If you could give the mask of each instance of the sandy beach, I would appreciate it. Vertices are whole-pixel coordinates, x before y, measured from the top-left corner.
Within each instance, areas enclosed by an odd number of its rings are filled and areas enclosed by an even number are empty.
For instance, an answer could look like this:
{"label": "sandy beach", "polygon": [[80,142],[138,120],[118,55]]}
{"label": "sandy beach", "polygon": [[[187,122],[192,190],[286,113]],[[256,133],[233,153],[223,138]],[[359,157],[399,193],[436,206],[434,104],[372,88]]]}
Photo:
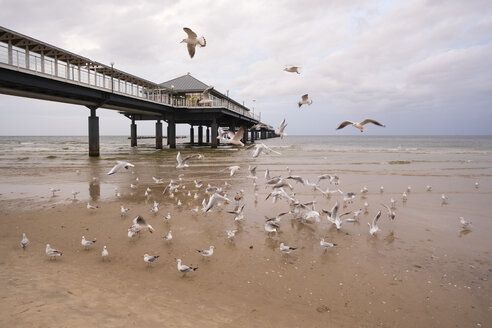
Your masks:
{"label": "sandy beach", "polygon": [[[1,170],[0,221],[0,318],[4,327],[78,327],[84,325],[103,327],[189,327],[416,327],[488,327],[492,322],[492,299],[490,278],[492,274],[490,231],[492,233],[490,154],[427,155],[436,161],[408,161],[407,157],[424,157],[413,153],[376,152],[359,161],[352,160],[356,153],[334,154],[302,148],[283,148],[273,139],[271,145],[283,155],[251,159],[248,151],[180,149],[186,154],[205,153],[205,160],[191,162],[190,167],[180,171],[174,168],[176,152],[167,150],[153,154],[134,153],[119,156],[136,162],[135,170],[106,176],[116,158],[110,157],[95,161],[81,159],[64,166],[46,164],[49,168],[41,172],[26,167],[16,168],[18,176]],[[341,179],[338,187],[323,180],[320,187],[357,192],[356,198],[342,211],[354,211],[369,203],[368,212],[360,215],[360,223],[345,223],[339,231],[322,215],[319,223],[303,224],[285,215],[279,233],[270,235],[264,231],[265,216],[272,217],[289,208],[286,200],[264,200],[272,188],[265,188],[264,169],[269,168],[272,175],[288,176],[287,165],[296,174],[313,181],[322,173],[336,173]],[[222,204],[204,215],[201,205],[207,183],[223,186],[230,197],[244,189],[244,221],[235,223],[230,213],[235,204]],[[331,209],[335,202],[342,203],[342,195],[327,197],[309,187],[291,181],[298,200],[305,201],[316,200],[316,210]],[[379,223],[381,230],[374,236],[369,235],[367,225],[391,198],[397,199],[396,220],[390,220],[384,210]],[[142,232],[140,237],[129,239],[126,232],[136,215],[142,215],[155,229],[154,233]],[[164,187],[180,173],[184,174],[180,189],[173,198],[162,194]],[[184,276],[176,269],[176,258],[199,269]],[[44,253],[46,242],[64,254],[52,261]],[[248,165],[257,165],[257,195],[247,171]],[[215,254],[205,259],[195,250],[207,248],[215,245]],[[325,252],[319,245],[319,237],[338,244]],[[143,253],[161,255],[150,267],[143,260]],[[278,251],[281,242],[298,248],[288,255]],[[98,241],[87,250],[80,243],[82,235]],[[460,215],[473,222],[470,230],[463,230],[458,219]],[[232,178],[224,168],[235,164],[242,167]],[[31,242],[24,251],[19,245],[23,231]],[[104,244],[109,249],[110,261],[102,261],[101,251]],[[239,229],[233,243],[226,238],[228,229]],[[149,212],[154,200],[160,202],[158,214]],[[152,176],[163,177],[165,184],[153,183]],[[171,229],[174,239],[167,243],[163,238]],[[121,204],[131,209],[125,216],[120,215]],[[364,185],[370,190],[364,199],[359,191]],[[194,179],[200,179],[205,185],[199,189],[194,186]],[[99,205],[98,210],[87,210],[87,202]],[[77,200],[72,200],[71,190],[81,190]],[[403,203],[402,194],[409,185],[408,200]],[[448,205],[441,205],[442,193],[448,195]],[[52,196],[49,187],[60,187],[61,191]],[[188,196],[188,192],[200,194],[198,200]],[[115,197],[114,187],[118,187],[122,197]],[[169,211],[172,219],[166,222],[162,219]],[[143,195],[147,188],[152,189],[149,198]],[[434,187],[429,193],[424,187],[428,184]],[[137,189],[128,188],[130,183],[137,183]],[[178,207],[177,198],[184,204]]]}

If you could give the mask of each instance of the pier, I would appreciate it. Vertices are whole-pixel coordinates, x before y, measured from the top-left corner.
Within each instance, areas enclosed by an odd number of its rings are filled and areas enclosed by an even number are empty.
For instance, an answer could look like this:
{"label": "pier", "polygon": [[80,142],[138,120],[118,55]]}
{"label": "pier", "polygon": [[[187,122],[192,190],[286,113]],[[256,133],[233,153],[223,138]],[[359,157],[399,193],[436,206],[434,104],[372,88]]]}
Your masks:
{"label": "pier", "polygon": [[199,145],[208,144],[213,148],[217,148],[219,144],[217,137],[219,126],[235,132],[240,126],[245,128],[243,143],[277,136],[272,127],[249,131],[250,126],[261,123],[260,117],[252,113],[249,108],[232,99],[215,89],[211,91],[212,104],[199,104],[200,94],[209,86],[189,74],[161,83],[155,83],[114,68],[114,63],[106,65],[5,28],[0,26],[0,93],[9,95],[82,105],[89,109],[88,126],[88,140],[89,156],[99,156],[99,118],[96,112],[101,109],[115,110],[130,120],[130,145],[136,148],[138,137],[137,121],[150,120],[155,121],[155,137],[157,150],[163,148],[163,121],[167,124],[166,140],[168,148],[176,148],[176,124],[186,124],[190,126],[190,143]]}

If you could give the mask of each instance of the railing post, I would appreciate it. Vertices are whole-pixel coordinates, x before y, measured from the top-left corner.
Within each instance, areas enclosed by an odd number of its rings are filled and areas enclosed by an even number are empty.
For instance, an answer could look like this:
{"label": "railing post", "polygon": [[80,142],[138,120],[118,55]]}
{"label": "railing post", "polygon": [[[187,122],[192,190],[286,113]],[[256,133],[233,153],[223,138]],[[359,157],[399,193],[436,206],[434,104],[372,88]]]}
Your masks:
{"label": "railing post", "polygon": [[11,40],[8,40],[8,63],[9,65],[13,65],[13,51],[12,44]]}
{"label": "railing post", "polygon": [[45,73],[45,64],[44,51],[41,51],[41,72],[44,73]]}
{"label": "railing post", "polygon": [[28,46],[26,44],[25,51],[25,61],[26,69],[30,69],[30,65],[29,50]]}

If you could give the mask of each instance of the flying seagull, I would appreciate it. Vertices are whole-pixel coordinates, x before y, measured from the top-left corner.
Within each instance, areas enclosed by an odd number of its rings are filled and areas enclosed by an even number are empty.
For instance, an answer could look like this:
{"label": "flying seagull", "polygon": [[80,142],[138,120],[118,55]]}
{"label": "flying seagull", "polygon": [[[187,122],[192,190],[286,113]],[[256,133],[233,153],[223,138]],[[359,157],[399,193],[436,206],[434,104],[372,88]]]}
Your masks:
{"label": "flying seagull", "polygon": [[180,152],[178,152],[177,157],[176,157],[178,165],[177,164],[176,168],[182,168],[189,167],[188,161],[194,158],[201,159],[204,157],[200,154],[196,154],[190,155],[186,157],[183,159]]}
{"label": "flying seagull", "polygon": [[204,90],[200,96],[200,99],[198,100],[198,104],[202,104],[204,105],[208,104],[212,104],[213,100],[210,97],[210,93],[214,86],[209,86]]}
{"label": "flying seagull", "polygon": [[364,121],[360,122],[345,121],[341,123],[340,124],[336,129],[337,130],[341,129],[349,125],[351,125],[358,129],[362,132],[365,130],[364,125],[370,123],[380,126],[385,127],[385,125],[379,122],[372,119],[365,119]]}
{"label": "flying seagull", "polygon": [[301,67],[293,66],[289,66],[291,67],[287,67],[282,70],[284,71],[294,73],[300,74],[301,73],[297,70]]}
{"label": "flying seagull", "polygon": [[208,203],[203,205],[202,211],[204,212],[208,212],[210,209],[220,201],[222,200],[224,201],[231,202],[229,199],[217,193],[214,193],[209,199]]}
{"label": "flying seagull", "polygon": [[372,224],[368,222],[369,230],[369,232],[371,235],[372,236],[379,231],[380,231],[379,226],[378,228],[377,223],[381,215],[381,211],[380,210],[374,218]]}
{"label": "flying seagull", "polygon": [[181,43],[186,43],[187,45],[188,52],[190,56],[190,58],[193,58],[195,53],[195,49],[197,45],[201,47],[205,47],[206,45],[206,39],[202,36],[198,38],[196,33],[189,28],[185,27],[182,29],[187,33],[188,37],[182,40]]}
{"label": "flying seagull", "polygon": [[127,167],[134,167],[134,165],[130,163],[121,161],[117,161],[117,163],[108,173],[108,175],[111,175],[119,171],[124,168],[127,169],[129,168]]}
{"label": "flying seagull", "polygon": [[312,104],[312,100],[308,99],[308,94],[304,94],[306,95],[303,95],[301,100],[302,101],[298,102],[298,106],[300,107],[304,104],[310,105]]}
{"label": "flying seagull", "polygon": [[284,136],[286,136],[288,135],[284,132],[285,128],[288,124],[287,125],[284,118],[280,124],[278,133],[275,133],[280,136],[281,140]]}

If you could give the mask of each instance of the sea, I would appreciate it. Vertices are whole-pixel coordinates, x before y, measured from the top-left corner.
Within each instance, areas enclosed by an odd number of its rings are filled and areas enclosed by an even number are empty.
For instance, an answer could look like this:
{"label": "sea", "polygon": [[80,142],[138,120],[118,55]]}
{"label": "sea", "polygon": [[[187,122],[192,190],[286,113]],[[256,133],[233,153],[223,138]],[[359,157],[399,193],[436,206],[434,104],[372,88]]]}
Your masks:
{"label": "sea", "polygon": [[[40,195],[49,193],[48,188],[64,189],[68,198],[72,189],[86,190],[86,182],[97,178],[104,182],[97,198],[113,197],[113,190],[121,184],[128,184],[128,180],[108,179],[106,174],[118,160],[129,161],[137,166],[131,171],[142,180],[152,181],[152,176],[169,180],[173,177],[177,151],[182,152],[183,156],[199,152],[206,158],[191,164],[201,169],[193,170],[194,179],[213,179],[221,169],[234,165],[240,165],[245,178],[248,166],[257,166],[259,172],[268,167],[272,174],[284,175],[288,173],[309,176],[313,181],[321,174],[336,174],[347,177],[350,182],[350,176],[386,176],[411,177],[460,177],[474,179],[490,179],[492,175],[492,136],[376,136],[359,135],[355,136],[293,136],[256,140],[257,144],[262,142],[276,152],[269,153],[265,152],[256,158],[252,158],[252,149],[247,147],[241,149],[227,145],[220,145],[218,149],[212,149],[208,146],[190,145],[189,140],[184,138],[178,139],[177,149],[155,149],[155,139],[138,139],[138,147],[130,147],[130,141],[127,136],[101,136],[100,141],[100,158],[88,157],[88,137],[82,136],[0,136],[0,200],[30,197],[34,200]],[[360,181],[353,180],[353,186]]]}

